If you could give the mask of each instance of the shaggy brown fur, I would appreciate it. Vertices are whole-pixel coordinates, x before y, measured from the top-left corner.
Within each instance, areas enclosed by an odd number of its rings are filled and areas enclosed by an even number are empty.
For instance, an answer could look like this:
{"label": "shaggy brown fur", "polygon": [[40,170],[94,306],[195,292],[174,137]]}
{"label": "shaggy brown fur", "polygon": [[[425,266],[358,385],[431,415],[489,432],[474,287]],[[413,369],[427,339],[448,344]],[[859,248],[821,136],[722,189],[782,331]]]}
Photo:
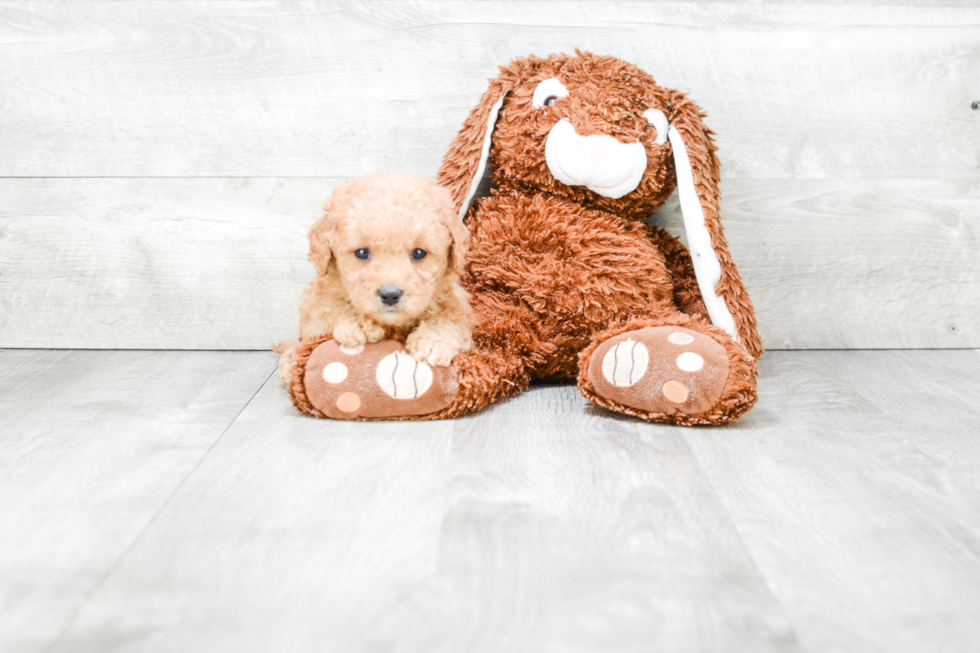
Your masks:
{"label": "shaggy brown fur", "polygon": [[[718,213],[720,171],[710,130],[705,127],[701,110],[682,93],[658,86],[650,75],[619,59],[581,54],[520,58],[501,69],[451,145],[437,179],[451,190],[458,207],[466,200],[477,169],[492,106],[505,97],[491,138],[492,194],[473,203],[465,217],[473,239],[463,284],[470,293],[478,323],[474,330],[475,350],[453,359],[460,388],[450,405],[421,419],[437,419],[467,414],[526,388],[533,379],[576,380],[583,395],[607,409],[649,420],[686,424],[722,424],[737,418],[755,403],[756,360],[763,353],[749,296],[732,261]],[[598,394],[588,372],[591,355],[606,339],[656,325],[709,336],[723,346],[728,356],[725,387],[709,409],[697,413],[645,411],[624,406]],[[640,222],[664,202],[677,186],[671,142],[655,144],[658,134],[643,115],[647,109],[659,109],[684,140],[711,243],[722,270],[716,289],[734,319],[737,341],[710,322],[687,249],[668,233]],[[624,143],[642,143],[648,163],[636,189],[617,199],[602,196],[583,186],[568,186],[551,175],[544,146],[552,128],[562,119],[570,122],[579,136],[604,134]],[[570,93],[543,107],[531,104],[536,86],[549,78],[558,78]],[[298,408],[312,413],[304,397],[299,362],[290,387]]]}

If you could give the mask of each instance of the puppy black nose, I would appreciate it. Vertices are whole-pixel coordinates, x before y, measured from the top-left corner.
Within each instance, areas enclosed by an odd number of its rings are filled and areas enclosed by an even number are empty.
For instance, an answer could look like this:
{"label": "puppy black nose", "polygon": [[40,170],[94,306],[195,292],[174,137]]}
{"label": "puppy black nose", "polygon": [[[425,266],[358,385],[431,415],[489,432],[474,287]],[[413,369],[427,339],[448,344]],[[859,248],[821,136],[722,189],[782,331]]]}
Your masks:
{"label": "puppy black nose", "polygon": [[403,293],[400,289],[391,285],[382,286],[378,291],[378,295],[383,303],[388,306],[393,306],[398,303]]}

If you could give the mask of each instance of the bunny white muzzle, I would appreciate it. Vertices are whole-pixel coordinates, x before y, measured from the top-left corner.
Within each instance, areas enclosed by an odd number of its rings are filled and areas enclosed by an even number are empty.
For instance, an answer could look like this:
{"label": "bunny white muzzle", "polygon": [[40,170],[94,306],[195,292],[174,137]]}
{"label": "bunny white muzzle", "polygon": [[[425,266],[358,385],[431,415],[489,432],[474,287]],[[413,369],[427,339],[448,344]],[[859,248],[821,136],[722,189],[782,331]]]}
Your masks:
{"label": "bunny white muzzle", "polygon": [[562,119],[550,130],[545,146],[546,162],[551,173],[558,181],[571,186],[584,186],[601,196],[613,199],[621,198],[636,189],[647,167],[647,156],[643,144],[638,142],[625,144],[610,136],[602,135],[580,136],[568,120]]}

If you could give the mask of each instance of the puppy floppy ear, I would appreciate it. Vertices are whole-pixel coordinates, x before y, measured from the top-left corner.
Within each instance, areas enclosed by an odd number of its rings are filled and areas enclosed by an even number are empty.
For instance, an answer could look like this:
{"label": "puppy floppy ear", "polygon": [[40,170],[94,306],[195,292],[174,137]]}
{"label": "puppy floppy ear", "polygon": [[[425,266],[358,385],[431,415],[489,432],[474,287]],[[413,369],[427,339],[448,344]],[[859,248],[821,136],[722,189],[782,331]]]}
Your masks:
{"label": "puppy floppy ear", "polygon": [[451,268],[457,275],[461,275],[465,273],[466,256],[470,243],[470,232],[453,209],[447,215],[445,219],[445,223],[450,233],[452,240],[450,255],[450,264]]}
{"label": "puppy floppy ear", "polygon": [[493,130],[506,95],[513,86],[513,82],[502,67],[500,76],[490,80],[489,87],[482,97],[478,105],[471,111],[458,135],[451,144],[443,160],[436,178],[439,183],[449,189],[455,202],[458,216],[461,221],[465,218],[466,212],[484,177],[491,147]]}
{"label": "puppy floppy ear", "polygon": [[336,220],[332,213],[332,200],[327,200],[324,209],[324,215],[313,224],[308,233],[310,248],[308,259],[314,266],[319,276],[326,275],[333,257],[330,245],[330,239],[333,235],[336,224]]}
{"label": "puppy floppy ear", "polygon": [[750,355],[757,359],[763,352],[751,300],[731,257],[720,219],[719,208],[719,194],[720,168],[711,132],[703,122],[704,115],[700,108],[682,93],[673,90],[670,94],[670,124],[667,133],[673,152],[678,192],[688,243],[698,285],[712,323],[726,331],[744,346]]}

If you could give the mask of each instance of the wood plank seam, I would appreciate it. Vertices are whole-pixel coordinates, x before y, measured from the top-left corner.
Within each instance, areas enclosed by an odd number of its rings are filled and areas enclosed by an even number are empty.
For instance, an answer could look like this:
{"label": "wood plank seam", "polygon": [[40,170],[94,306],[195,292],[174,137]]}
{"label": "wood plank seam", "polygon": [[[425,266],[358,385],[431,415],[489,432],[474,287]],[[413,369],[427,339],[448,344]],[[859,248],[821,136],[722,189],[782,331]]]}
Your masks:
{"label": "wood plank seam", "polygon": [[143,526],[120,553],[112,564],[108,566],[84,598],[76,605],[51,643],[47,650],[53,650],[58,646],[81,612],[92,598],[112,575],[129,553],[139,542],[157,519],[197,470],[203,462],[250,404],[269,380],[278,372],[278,363],[267,377],[260,383],[254,392],[203,454],[194,466],[184,477]]}
{"label": "wood plank seam", "polygon": [[[746,558],[750,563],[766,592],[774,604],[783,607],[780,597],[774,592],[770,578],[766,575],[746,539],[739,524],[731,513],[722,495],[717,490],[714,479],[708,472],[696,448],[690,446],[690,437],[704,437],[700,432],[692,434],[685,429],[681,436],[689,453],[704,481],[710,489],[717,503],[724,511],[732,531],[736,536]],[[803,652],[808,650],[802,645],[799,626],[790,611],[784,609],[782,613],[784,617],[791,625],[795,644]],[[723,430],[738,430],[738,425],[723,427]]]}

